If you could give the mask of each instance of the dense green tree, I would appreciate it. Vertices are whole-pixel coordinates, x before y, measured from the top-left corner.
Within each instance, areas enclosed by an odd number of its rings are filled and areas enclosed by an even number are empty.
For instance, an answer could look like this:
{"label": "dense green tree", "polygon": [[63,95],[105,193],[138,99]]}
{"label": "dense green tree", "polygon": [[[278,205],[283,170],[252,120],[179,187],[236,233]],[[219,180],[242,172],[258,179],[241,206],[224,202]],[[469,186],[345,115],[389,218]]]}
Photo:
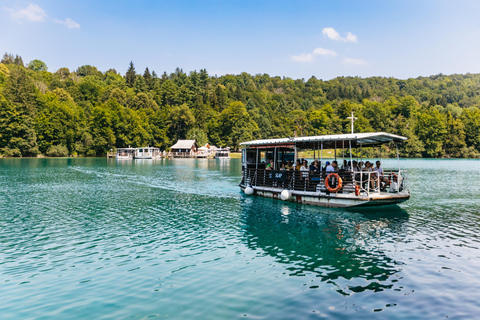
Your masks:
{"label": "dense green tree", "polygon": [[169,118],[169,125],[171,129],[171,134],[172,140],[185,139],[187,132],[192,128],[195,123],[195,119],[193,114],[187,104],[183,104],[180,106],[176,106],[171,110]]}
{"label": "dense green tree", "polygon": [[208,137],[206,133],[201,129],[197,128],[193,128],[189,130],[186,135],[186,139],[192,139],[196,140],[198,146],[203,146],[208,143]]}
{"label": "dense green tree", "polygon": [[76,70],[76,74],[81,77],[92,76],[101,78],[103,75],[96,67],[89,65],[83,65]]}
{"label": "dense green tree", "polygon": [[42,61],[36,59],[31,61],[28,64],[28,68],[34,71],[48,71],[47,65]]}
{"label": "dense green tree", "polygon": [[442,155],[443,145],[447,132],[446,122],[443,115],[439,113],[437,109],[433,107],[429,107],[426,111],[417,113],[416,117],[417,119],[415,128],[415,132],[419,139],[424,143],[425,149],[426,154],[431,157],[437,157]]}
{"label": "dense green tree", "polygon": [[220,116],[221,128],[225,144],[232,148],[237,149],[242,141],[247,141],[256,138],[259,129],[257,124],[252,120],[246,109],[244,104],[238,101],[236,101],[229,104],[227,108],[223,110]]}
{"label": "dense green tree", "polygon": [[133,87],[134,84],[136,79],[136,74],[134,66],[133,61],[131,61],[125,77],[126,82],[127,86],[132,87]]}
{"label": "dense green tree", "polygon": [[468,109],[463,112],[462,119],[465,127],[466,141],[467,146],[472,146],[480,151],[480,109],[474,107]]}
{"label": "dense green tree", "polygon": [[0,93],[0,153],[9,156],[36,156],[39,152],[37,144],[37,139],[33,124],[33,118],[28,113],[27,109],[22,107],[18,104],[10,102],[2,95]]}

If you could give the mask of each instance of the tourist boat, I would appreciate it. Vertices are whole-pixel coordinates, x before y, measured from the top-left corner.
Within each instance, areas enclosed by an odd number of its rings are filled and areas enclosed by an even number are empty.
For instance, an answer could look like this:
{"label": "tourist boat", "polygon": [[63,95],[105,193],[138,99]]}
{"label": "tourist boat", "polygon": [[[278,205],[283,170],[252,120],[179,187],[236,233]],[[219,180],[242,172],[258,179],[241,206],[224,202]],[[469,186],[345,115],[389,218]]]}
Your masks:
{"label": "tourist boat", "polygon": [[118,160],[133,160],[135,154],[136,148],[132,148],[128,147],[130,148],[118,148],[116,149],[115,158]]}
{"label": "tourist boat", "polygon": [[136,148],[134,157],[136,160],[143,159],[157,159],[161,158],[161,153],[159,148],[151,147],[145,147],[141,148]]}
{"label": "tourist boat", "polygon": [[[396,170],[384,170],[383,178],[374,171],[361,171],[348,168],[334,172],[327,172],[323,171],[315,172],[291,170],[280,170],[282,163],[289,161],[296,162],[299,150],[311,150],[318,155],[321,168],[324,164],[323,151],[327,149],[334,151],[335,160],[337,160],[337,151],[342,149],[343,158],[351,163],[362,161],[362,149],[368,147],[380,147],[394,142],[398,161],[398,143],[407,140],[406,137],[380,132],[373,133],[359,133],[258,140],[241,143],[242,149],[242,180],[239,187],[248,195],[255,195],[306,204],[328,207],[348,207],[386,205],[400,203],[409,199],[410,194],[407,176],[407,171],[400,169],[400,161]],[[360,159],[352,154],[354,148]],[[273,164],[265,165],[272,160]]]}
{"label": "tourist boat", "polygon": [[214,158],[217,159],[230,159],[230,148],[219,148],[221,149],[217,149]]}

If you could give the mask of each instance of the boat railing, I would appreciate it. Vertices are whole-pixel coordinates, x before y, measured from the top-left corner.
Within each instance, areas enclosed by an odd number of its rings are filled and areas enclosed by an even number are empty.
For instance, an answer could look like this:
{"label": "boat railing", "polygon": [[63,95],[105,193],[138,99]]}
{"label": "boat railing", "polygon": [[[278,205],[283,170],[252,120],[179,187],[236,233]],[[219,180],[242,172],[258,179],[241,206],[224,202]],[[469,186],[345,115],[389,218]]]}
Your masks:
{"label": "boat railing", "polygon": [[386,191],[394,193],[396,192],[409,191],[408,180],[407,175],[407,171],[401,170],[384,170],[382,177],[375,171],[357,171],[353,172],[355,179],[356,184],[358,185],[361,193],[368,196],[372,193],[379,193],[383,191]]}
{"label": "boat railing", "polygon": [[[264,169],[246,168],[243,172],[243,183],[255,187],[261,187],[279,189],[286,189],[298,191],[321,193],[353,193],[357,195],[368,196],[373,193],[379,193],[383,191],[394,192],[399,192],[408,189],[407,182],[407,171],[395,171],[391,170],[385,171],[382,177],[375,172],[360,171],[362,172],[343,171],[335,172],[342,180],[342,187],[337,189],[339,181],[335,175],[328,176],[333,172],[314,172],[291,170],[281,171]],[[327,189],[325,181],[329,176],[329,185],[334,191],[332,192]]]}

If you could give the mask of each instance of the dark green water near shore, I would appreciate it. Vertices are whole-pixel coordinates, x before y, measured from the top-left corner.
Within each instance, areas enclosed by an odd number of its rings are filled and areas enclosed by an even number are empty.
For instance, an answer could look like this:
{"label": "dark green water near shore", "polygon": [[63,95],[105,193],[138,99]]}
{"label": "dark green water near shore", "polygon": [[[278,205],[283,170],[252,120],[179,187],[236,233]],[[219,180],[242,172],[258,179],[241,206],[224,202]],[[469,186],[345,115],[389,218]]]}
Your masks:
{"label": "dark green water near shore", "polygon": [[[401,166],[409,171],[412,199],[402,205],[371,209],[328,209],[242,195],[239,190],[241,169],[239,160],[182,159],[154,161],[118,161],[101,158],[81,159],[0,159],[0,319],[226,319],[245,318],[268,319],[372,319],[404,319],[477,318],[480,311],[480,160],[401,160]],[[384,168],[396,168],[397,161],[385,160]]]}

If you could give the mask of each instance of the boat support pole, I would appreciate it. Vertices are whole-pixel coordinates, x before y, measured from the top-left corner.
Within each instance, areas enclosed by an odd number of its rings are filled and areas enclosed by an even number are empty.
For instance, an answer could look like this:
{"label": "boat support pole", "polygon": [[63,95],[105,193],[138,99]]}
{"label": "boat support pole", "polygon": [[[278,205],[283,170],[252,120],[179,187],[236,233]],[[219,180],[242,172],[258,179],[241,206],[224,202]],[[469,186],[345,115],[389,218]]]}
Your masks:
{"label": "boat support pole", "polygon": [[295,142],[294,149],[294,164],[292,165],[296,166],[297,154],[297,149],[296,144]]}
{"label": "boat support pole", "polygon": [[257,146],[256,151],[256,162],[255,160],[256,164],[256,170],[258,170],[258,164],[259,160],[258,155],[259,150]]}
{"label": "boat support pole", "polygon": [[398,146],[398,142],[395,143],[396,147],[397,158],[398,164],[398,171],[400,175],[400,164],[399,155]]}
{"label": "boat support pole", "polygon": [[350,157],[350,165],[351,171],[354,171],[353,166],[352,152],[351,141],[350,139],[349,141]]}
{"label": "boat support pole", "polygon": [[320,165],[322,168],[323,164],[323,140],[321,143],[321,158]]}
{"label": "boat support pole", "polygon": [[277,162],[277,147],[275,147],[274,150],[274,168],[273,166],[272,170],[276,170]]}

